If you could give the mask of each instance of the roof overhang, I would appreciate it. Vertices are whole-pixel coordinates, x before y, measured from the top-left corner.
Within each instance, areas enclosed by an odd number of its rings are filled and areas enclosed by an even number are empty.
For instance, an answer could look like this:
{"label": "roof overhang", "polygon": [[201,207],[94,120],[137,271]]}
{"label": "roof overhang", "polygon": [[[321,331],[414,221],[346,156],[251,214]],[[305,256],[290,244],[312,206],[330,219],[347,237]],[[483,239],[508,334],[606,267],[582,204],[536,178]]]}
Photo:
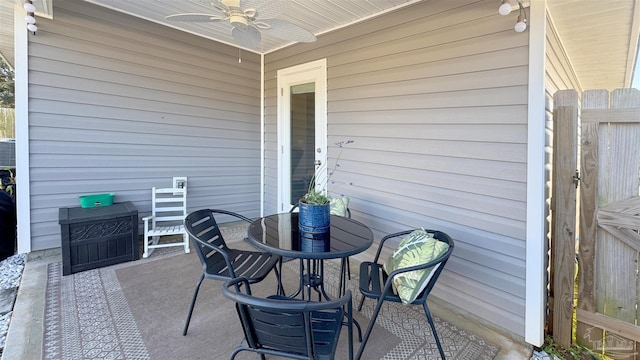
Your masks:
{"label": "roof overhang", "polygon": [[565,50],[580,81],[582,88],[577,90],[605,89],[610,90],[618,88],[631,87],[637,55],[640,30],[640,2],[636,0],[547,0],[548,7],[551,20],[562,40]]}
{"label": "roof overhang", "polygon": [[[0,58],[13,69],[14,67],[14,9],[17,8],[21,9],[25,1],[17,0],[0,0],[0,24],[3,24],[0,27]],[[53,18],[53,0],[30,0],[36,8],[35,16],[40,17]]]}

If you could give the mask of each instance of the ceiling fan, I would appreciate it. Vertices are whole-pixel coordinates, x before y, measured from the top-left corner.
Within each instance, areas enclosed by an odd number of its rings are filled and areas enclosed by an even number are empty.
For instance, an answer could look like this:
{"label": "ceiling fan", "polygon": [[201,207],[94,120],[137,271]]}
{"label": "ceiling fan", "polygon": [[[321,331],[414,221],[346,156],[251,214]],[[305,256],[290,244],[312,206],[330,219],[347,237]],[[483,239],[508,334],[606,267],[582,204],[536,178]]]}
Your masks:
{"label": "ceiling fan", "polygon": [[238,44],[250,48],[257,48],[261,40],[261,32],[285,40],[300,42],[313,42],[317,39],[312,33],[287,21],[275,19],[288,6],[289,0],[212,0],[208,1],[212,8],[212,13],[183,13],[166,16],[166,20],[193,22],[228,22],[232,27],[231,35]]}

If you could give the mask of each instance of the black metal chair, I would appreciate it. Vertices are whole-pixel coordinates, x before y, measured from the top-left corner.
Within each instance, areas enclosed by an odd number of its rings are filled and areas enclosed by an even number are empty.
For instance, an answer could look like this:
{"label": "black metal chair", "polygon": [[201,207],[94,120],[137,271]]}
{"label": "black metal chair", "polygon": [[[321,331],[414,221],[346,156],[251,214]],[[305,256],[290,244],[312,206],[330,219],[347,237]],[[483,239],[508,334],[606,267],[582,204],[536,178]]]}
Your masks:
{"label": "black metal chair", "polygon": [[344,296],[336,300],[320,302],[295,300],[282,296],[275,296],[264,298],[252,296],[249,281],[245,278],[238,278],[225,282],[222,291],[224,296],[234,301],[244,332],[245,339],[233,352],[229,359],[233,360],[237,354],[243,351],[257,352],[265,360],[265,354],[297,359],[334,359],[342,326],[346,324],[348,332],[348,350],[349,360],[353,359],[353,337],[352,298],[351,291],[347,291]]}
{"label": "black metal chair", "polygon": [[263,252],[230,248],[226,243],[213,214],[220,214],[232,216],[251,224],[252,220],[244,216],[230,211],[213,209],[203,209],[192,212],[186,216],[184,222],[186,230],[194,242],[194,246],[203,267],[203,272],[195,288],[185,325],[183,335],[187,334],[195,303],[201,284],[205,278],[226,281],[241,276],[246,277],[251,284],[262,281],[272,270],[276,272],[278,291],[281,291],[282,287],[280,273],[276,265],[281,262],[281,257],[267,252]]}
{"label": "black metal chair", "polygon": [[364,350],[384,301],[399,302],[403,302],[392,286],[394,278],[403,273],[416,270],[426,269],[432,267],[432,275],[428,279],[425,287],[411,304],[414,305],[422,305],[438,347],[441,358],[446,359],[427,303],[427,298],[431,291],[451,254],[454,248],[454,242],[448,235],[442,232],[433,230],[425,230],[429,233],[432,233],[434,238],[447,243],[449,247],[447,251],[435,259],[426,263],[396,270],[387,275],[383,268],[383,264],[378,263],[381,251],[385,242],[390,239],[405,236],[415,230],[408,230],[385,236],[380,242],[379,246],[373,261],[360,263],[360,274],[359,289],[363,296],[360,301],[358,311],[362,309],[365,298],[375,299],[377,302],[363,340],[356,356],[356,359],[360,359]]}

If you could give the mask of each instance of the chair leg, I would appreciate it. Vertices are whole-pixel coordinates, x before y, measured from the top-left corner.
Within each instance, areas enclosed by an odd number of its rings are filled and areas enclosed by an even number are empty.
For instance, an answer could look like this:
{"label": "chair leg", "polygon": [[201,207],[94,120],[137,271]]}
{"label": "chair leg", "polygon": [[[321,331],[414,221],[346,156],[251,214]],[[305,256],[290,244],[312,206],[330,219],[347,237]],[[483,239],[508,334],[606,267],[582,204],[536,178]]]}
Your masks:
{"label": "chair leg", "polygon": [[184,248],[185,253],[190,253],[189,239],[189,235],[187,234],[183,234],[183,238]]}
{"label": "chair leg", "polygon": [[361,342],[363,341],[362,332],[361,328],[359,323],[354,319],[353,323],[356,328],[358,335],[358,341]]}
{"label": "chair leg", "polygon": [[360,311],[361,311],[365,298],[365,296],[363,295],[360,300],[357,310]]}
{"label": "chair leg", "polygon": [[143,258],[146,258],[151,255],[151,254],[155,249],[155,247],[151,248],[149,248],[149,244],[155,245],[159,244],[160,236],[148,236],[150,237],[145,236],[144,248],[145,248],[143,255]]}
{"label": "chair leg", "polygon": [[148,246],[149,238],[145,233],[144,238],[144,243],[143,241],[144,248],[142,257],[145,258],[147,258],[149,255],[149,251]]}
{"label": "chair leg", "polygon": [[356,360],[360,360],[363,352],[370,336],[373,328],[376,322],[377,317],[380,311],[383,302],[383,298],[381,296],[378,300],[365,334],[365,335],[358,350],[357,354],[355,358]]}
{"label": "chair leg", "polygon": [[[356,322],[354,323],[352,311],[352,305],[353,304],[349,303],[347,304],[350,320],[347,325],[348,327],[348,358],[349,360],[353,360],[353,329],[353,325],[358,323]],[[360,341],[362,340],[360,337]]]}
{"label": "chair leg", "polygon": [[199,289],[206,275],[202,274],[198,282],[193,295],[190,307],[186,321],[183,331],[183,336],[186,336],[190,322],[194,308],[194,307]]}
{"label": "chair leg", "polygon": [[282,280],[281,278],[283,261],[282,258],[281,258],[277,265],[274,269],[276,275],[277,285],[276,294],[283,296],[286,296],[284,288],[282,284]]}
{"label": "chair leg", "polygon": [[349,257],[346,258],[346,262],[347,270],[348,280],[351,280],[351,275],[350,264]]}
{"label": "chair leg", "polygon": [[[239,346],[233,351],[230,357],[230,360],[234,360],[237,355],[241,352],[249,349],[247,349],[241,346]],[[260,358],[261,360],[265,360],[265,356],[264,354],[260,354]]]}
{"label": "chair leg", "polygon": [[423,302],[423,306],[434,337],[442,360],[446,360],[445,355],[443,349],[436,331],[434,323],[431,315],[427,305],[426,300],[424,304]]}

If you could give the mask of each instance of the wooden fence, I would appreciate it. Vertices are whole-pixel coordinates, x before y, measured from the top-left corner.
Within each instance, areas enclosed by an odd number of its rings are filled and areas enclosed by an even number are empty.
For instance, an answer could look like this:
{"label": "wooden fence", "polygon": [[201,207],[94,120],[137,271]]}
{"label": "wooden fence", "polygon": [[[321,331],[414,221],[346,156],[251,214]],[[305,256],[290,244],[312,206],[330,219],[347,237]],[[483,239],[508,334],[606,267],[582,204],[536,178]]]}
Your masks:
{"label": "wooden fence", "polygon": [[0,107],[0,138],[15,138],[15,108],[8,108]]}
{"label": "wooden fence", "polygon": [[[640,279],[638,275],[640,254],[640,91],[635,89],[618,89],[609,93],[604,90],[585,91],[580,99],[574,90],[559,91],[554,96],[554,157],[553,162],[551,270],[553,289],[553,337],[561,346],[569,347],[574,336],[576,342],[615,359],[639,359],[640,327],[638,323],[640,312]],[[572,326],[575,281],[576,237],[579,237],[577,256],[578,260],[576,326]],[[578,203],[579,215],[576,227],[576,203]],[[580,173],[575,172],[579,155]]]}

